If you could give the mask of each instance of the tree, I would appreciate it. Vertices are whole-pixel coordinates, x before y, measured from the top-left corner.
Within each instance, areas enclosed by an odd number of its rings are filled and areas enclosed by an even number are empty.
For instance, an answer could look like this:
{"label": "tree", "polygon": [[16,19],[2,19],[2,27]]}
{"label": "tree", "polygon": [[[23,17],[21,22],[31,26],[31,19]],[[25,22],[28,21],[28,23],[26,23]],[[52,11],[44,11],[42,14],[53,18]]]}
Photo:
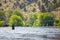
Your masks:
{"label": "tree", "polygon": [[24,26],[24,23],[21,17],[16,15],[13,15],[10,17],[9,26],[13,26],[12,25],[14,22],[14,26]]}
{"label": "tree", "polygon": [[30,14],[29,12],[28,20],[27,24],[30,26],[32,26],[34,22],[37,18],[37,14],[33,12],[31,12]]}
{"label": "tree", "polygon": [[9,22],[9,26],[12,26],[13,22],[15,26],[24,26],[24,16],[21,10],[19,9],[21,8],[18,8],[14,10],[10,18]]}
{"label": "tree", "polygon": [[9,8],[8,7],[5,11],[5,18],[6,16],[5,21],[5,26],[8,26],[9,21],[10,17],[11,16],[13,11]]}
{"label": "tree", "polygon": [[5,15],[3,10],[0,10],[0,27],[4,26],[5,20]]}
{"label": "tree", "polygon": [[18,8],[13,11],[13,15],[15,15],[20,16],[24,21],[24,16],[22,10],[21,12],[20,8]]}
{"label": "tree", "polygon": [[4,26],[5,21],[4,23],[4,21],[0,21],[0,27]]}
{"label": "tree", "polygon": [[38,16],[38,17],[34,23],[33,26],[53,26],[54,18],[53,20],[53,16],[49,13],[47,12],[45,13],[40,13]]}
{"label": "tree", "polygon": [[0,10],[0,20],[5,20],[5,15],[3,10]]}

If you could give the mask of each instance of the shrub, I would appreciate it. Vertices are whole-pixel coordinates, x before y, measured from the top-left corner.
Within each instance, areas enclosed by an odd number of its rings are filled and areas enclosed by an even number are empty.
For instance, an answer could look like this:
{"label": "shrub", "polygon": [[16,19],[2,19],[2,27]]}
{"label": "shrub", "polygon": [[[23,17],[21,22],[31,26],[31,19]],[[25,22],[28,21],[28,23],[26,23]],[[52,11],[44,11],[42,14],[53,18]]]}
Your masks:
{"label": "shrub", "polygon": [[60,26],[60,19],[59,18],[55,18],[54,22],[54,26]]}

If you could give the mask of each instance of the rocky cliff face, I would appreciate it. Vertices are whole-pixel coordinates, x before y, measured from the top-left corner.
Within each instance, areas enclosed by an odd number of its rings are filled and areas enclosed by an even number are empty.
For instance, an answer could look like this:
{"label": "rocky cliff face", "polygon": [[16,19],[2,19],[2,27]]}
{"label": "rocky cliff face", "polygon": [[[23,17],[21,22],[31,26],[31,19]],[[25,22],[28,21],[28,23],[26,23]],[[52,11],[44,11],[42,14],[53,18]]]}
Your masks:
{"label": "rocky cliff face", "polygon": [[22,9],[22,11],[24,11],[26,13],[33,12],[31,11],[36,12],[40,12],[40,11],[44,12],[49,11],[49,12],[53,10],[58,7],[60,7],[60,0],[0,0],[0,9],[7,10],[5,9],[9,8],[13,10],[17,8],[18,7]]}

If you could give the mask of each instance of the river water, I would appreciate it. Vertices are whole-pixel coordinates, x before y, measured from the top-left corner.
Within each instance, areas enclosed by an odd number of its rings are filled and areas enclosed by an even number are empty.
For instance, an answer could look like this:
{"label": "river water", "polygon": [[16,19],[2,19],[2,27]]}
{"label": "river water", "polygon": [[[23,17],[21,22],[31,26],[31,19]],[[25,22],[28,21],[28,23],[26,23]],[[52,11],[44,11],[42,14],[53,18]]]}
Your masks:
{"label": "river water", "polygon": [[15,30],[12,30],[11,27],[0,27],[0,40],[60,40],[60,28],[49,28],[45,27],[47,28],[43,27],[33,27],[35,28],[31,27],[15,27]]}

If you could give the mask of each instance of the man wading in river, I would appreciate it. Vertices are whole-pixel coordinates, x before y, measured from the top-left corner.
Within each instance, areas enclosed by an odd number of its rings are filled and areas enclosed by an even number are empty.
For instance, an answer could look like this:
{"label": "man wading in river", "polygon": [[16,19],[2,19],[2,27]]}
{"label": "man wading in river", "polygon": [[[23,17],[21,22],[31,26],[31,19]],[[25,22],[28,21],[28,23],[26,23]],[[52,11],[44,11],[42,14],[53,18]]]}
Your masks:
{"label": "man wading in river", "polygon": [[16,29],[14,27],[14,23],[12,23],[12,30]]}

